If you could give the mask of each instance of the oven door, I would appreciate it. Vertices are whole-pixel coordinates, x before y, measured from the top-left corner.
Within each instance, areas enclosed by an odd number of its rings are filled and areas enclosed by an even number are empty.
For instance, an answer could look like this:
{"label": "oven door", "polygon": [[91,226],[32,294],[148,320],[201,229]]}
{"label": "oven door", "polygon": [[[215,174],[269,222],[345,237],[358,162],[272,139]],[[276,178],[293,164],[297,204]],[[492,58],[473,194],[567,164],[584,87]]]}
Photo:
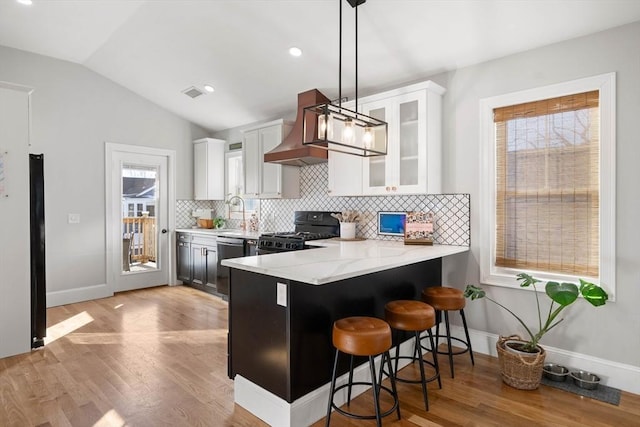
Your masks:
{"label": "oven door", "polygon": [[303,250],[320,248],[323,246],[312,246],[304,245],[304,247],[296,249],[290,250],[277,248],[262,248],[258,247],[256,250],[256,255],[263,255],[277,253],[289,252],[297,250]]}
{"label": "oven door", "polygon": [[257,247],[256,250],[256,255],[265,255],[269,254],[278,253],[287,252],[286,250],[278,249],[267,248],[263,248]]}

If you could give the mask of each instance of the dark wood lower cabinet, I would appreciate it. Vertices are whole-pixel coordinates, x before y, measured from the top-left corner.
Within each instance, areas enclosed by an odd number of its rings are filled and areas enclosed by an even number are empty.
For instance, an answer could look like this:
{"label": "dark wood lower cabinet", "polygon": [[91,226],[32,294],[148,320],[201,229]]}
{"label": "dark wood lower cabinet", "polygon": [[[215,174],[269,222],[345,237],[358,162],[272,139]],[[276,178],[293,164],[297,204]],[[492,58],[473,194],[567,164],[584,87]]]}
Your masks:
{"label": "dark wood lower cabinet", "polygon": [[[390,301],[400,299],[419,299],[423,288],[441,285],[441,258],[431,260],[322,285],[313,285],[231,268],[229,307],[229,344],[228,371],[231,378],[238,374],[287,401],[292,402],[330,381],[334,353],[331,338],[332,325],[336,319],[351,316],[367,316],[384,317],[384,305]],[[278,287],[286,290],[286,307],[277,303]],[[343,358],[340,368],[341,374],[348,371],[348,358]],[[367,359],[361,358],[357,364],[363,363]]]}
{"label": "dark wood lower cabinet", "polygon": [[190,241],[185,241],[177,240],[177,276],[178,280],[185,282],[191,282],[191,254]]}
{"label": "dark wood lower cabinet", "polygon": [[209,237],[193,236],[187,233],[178,233],[177,242],[177,276],[179,280],[188,285],[212,294],[218,295],[216,288],[217,266],[217,258],[216,237]]}
{"label": "dark wood lower cabinet", "polygon": [[215,242],[202,242],[194,240],[191,245],[191,260],[192,272],[191,283],[198,286],[212,288],[214,291],[216,287],[217,252]]}

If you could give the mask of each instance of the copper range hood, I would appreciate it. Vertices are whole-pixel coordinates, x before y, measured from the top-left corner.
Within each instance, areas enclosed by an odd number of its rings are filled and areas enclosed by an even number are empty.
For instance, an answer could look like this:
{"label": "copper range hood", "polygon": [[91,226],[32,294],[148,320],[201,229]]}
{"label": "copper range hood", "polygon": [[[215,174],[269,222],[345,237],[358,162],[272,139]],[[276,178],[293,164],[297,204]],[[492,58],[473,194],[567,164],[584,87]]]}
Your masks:
{"label": "copper range hood", "polygon": [[[270,151],[264,154],[264,162],[278,163],[283,165],[302,166],[320,163],[327,162],[328,156],[327,150],[309,145],[303,145],[303,134],[304,130],[303,115],[303,108],[331,101],[315,88],[298,94],[298,107],[296,120],[290,133],[283,141],[283,142]],[[312,134],[316,132],[317,124],[315,121],[309,121],[307,128],[307,132]]]}

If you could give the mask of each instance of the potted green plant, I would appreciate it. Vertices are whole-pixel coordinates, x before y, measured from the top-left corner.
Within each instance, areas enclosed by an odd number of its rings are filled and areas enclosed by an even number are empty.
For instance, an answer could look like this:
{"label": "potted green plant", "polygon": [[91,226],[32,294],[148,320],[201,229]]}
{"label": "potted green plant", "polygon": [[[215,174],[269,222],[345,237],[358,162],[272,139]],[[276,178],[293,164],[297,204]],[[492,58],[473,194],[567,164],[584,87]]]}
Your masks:
{"label": "potted green plant", "polygon": [[227,221],[223,218],[221,217],[217,217],[213,219],[213,228],[223,228],[226,222]]}
{"label": "potted green plant", "polygon": [[[520,283],[520,287],[533,287],[538,315],[538,327],[535,333],[516,313],[502,304],[489,297],[481,287],[473,285],[466,286],[464,296],[473,300],[484,298],[498,305],[512,315],[524,328],[528,336],[519,342],[510,342],[508,347],[533,355],[529,357],[518,355],[515,359],[506,355],[507,339],[501,337],[497,344],[497,348],[501,366],[503,379],[508,384],[517,388],[530,389],[537,388],[541,377],[545,354],[539,343],[543,336],[562,322],[563,318],[559,317],[565,308],[572,304],[581,296],[592,305],[597,307],[605,304],[608,299],[608,295],[604,289],[599,286],[581,279],[579,287],[575,283],[548,281],[545,285],[545,293],[551,300],[545,318],[536,285],[542,281],[526,273],[521,273],[516,276]],[[528,366],[533,370],[526,373],[524,379],[512,379],[525,370],[522,365]],[[504,365],[514,363],[519,365],[510,367]]]}

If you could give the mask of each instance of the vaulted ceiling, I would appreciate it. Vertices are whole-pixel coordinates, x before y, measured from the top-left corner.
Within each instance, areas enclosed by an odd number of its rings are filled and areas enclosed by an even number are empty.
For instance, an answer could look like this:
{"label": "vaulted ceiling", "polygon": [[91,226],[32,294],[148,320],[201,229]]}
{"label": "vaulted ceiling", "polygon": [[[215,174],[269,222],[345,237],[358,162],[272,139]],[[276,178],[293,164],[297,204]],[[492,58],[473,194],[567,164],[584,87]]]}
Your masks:
{"label": "vaulted ceiling", "polygon": [[[296,106],[297,93],[316,87],[332,99],[338,96],[338,0],[34,0],[30,7],[11,0],[1,0],[0,5],[0,44],[81,64],[182,117],[213,131],[292,114]],[[439,72],[458,68],[640,20],[640,1],[626,0],[369,0],[358,8],[359,93],[364,94],[420,80]],[[343,71],[343,96],[354,97],[354,11],[344,0]],[[205,84],[215,86],[215,92],[192,99],[181,92],[192,86],[202,90]],[[292,45],[301,48],[304,55],[294,58],[287,51]]]}

